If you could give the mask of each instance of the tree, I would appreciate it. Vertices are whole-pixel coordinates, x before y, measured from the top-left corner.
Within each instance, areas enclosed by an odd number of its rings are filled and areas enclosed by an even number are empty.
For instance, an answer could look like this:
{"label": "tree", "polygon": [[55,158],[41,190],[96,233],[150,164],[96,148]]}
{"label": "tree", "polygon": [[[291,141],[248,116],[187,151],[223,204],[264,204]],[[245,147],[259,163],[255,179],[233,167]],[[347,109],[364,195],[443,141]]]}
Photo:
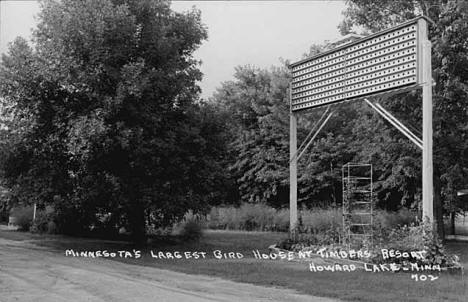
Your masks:
{"label": "tree", "polygon": [[[384,121],[363,102],[353,102],[349,104],[332,105],[337,109],[334,116],[299,162],[299,200],[308,205],[324,202],[335,204],[341,200],[341,166],[349,161],[373,163],[378,206],[395,211],[401,207],[417,207],[421,200],[421,174],[420,151],[395,129]],[[358,26],[370,33],[391,27],[414,17],[421,12],[438,21],[431,29],[433,43],[435,76],[437,83],[434,96],[435,104],[435,150],[436,176],[436,188],[441,187],[440,195],[445,201],[445,205],[454,204],[456,188],[467,181],[466,146],[465,142],[466,132],[465,64],[466,50],[464,46],[466,3],[453,1],[385,1],[379,2],[363,0],[359,1],[350,1],[340,28],[343,34],[348,33]],[[232,157],[234,172],[244,201],[274,201],[276,184],[281,183],[285,189],[288,184],[287,158],[288,132],[287,107],[282,102],[268,94],[272,82],[268,71],[246,67],[238,69],[234,81],[225,83],[214,97],[231,114],[235,132],[232,136],[236,138],[231,150],[236,150],[236,157]],[[381,101],[388,109],[420,136],[421,112],[421,97],[419,91],[396,95]],[[301,113],[299,118],[298,141],[302,141],[323,110],[315,110]],[[327,49],[328,45],[311,45],[309,56]],[[270,133],[261,121],[269,120],[278,129]],[[267,113],[258,109],[266,100],[273,105]],[[278,120],[268,119],[274,111],[283,113]],[[286,205],[287,195],[283,194],[278,205]],[[439,231],[442,226],[439,206]],[[288,78],[285,71],[284,82]],[[284,96],[286,91],[283,85]]]}
{"label": "tree", "polygon": [[279,207],[284,200],[280,200],[288,193],[288,171],[287,166],[289,150],[288,143],[288,105],[286,97],[286,89],[288,85],[288,74],[286,68],[274,68],[270,70],[260,69],[252,66],[236,67],[235,80],[223,83],[211,100],[227,123],[228,135],[231,139],[227,147],[230,153],[226,162],[226,166],[236,181],[241,200],[247,202],[267,202]]}
{"label": "tree", "polygon": [[[467,93],[468,48],[466,46],[467,30],[468,4],[463,1],[382,1],[376,2],[364,0],[348,1],[348,7],[345,13],[345,19],[341,26],[341,32],[346,33],[353,30],[353,25],[363,26],[371,31],[379,30],[412,18],[421,13],[435,21],[430,26],[430,37],[432,44],[432,55],[433,77],[436,81],[433,98],[434,110],[434,165],[435,209],[439,234],[443,237],[442,202],[446,209],[455,199],[457,188],[468,183],[468,163],[466,138],[467,134],[467,116],[468,112]],[[420,107],[414,104],[421,104],[420,95],[413,94],[403,98],[391,98],[386,101],[386,106],[399,113],[406,120],[421,121]],[[410,161],[416,161],[416,155],[410,155]]]}
{"label": "tree", "polygon": [[103,0],[60,1],[46,0],[42,4],[38,27],[34,33],[34,50],[22,40],[17,40],[2,61],[0,92],[5,104],[12,108],[13,124],[8,131],[9,138],[2,149],[5,155],[2,165],[5,177],[18,198],[30,203],[32,195],[40,204],[53,203],[60,214],[62,227],[86,228],[96,221],[96,215],[111,217],[111,223],[130,227],[136,241],[144,240],[146,223],[166,225],[177,219],[189,209],[200,210],[205,206],[207,193],[217,183],[213,179],[213,154],[217,152],[208,142],[211,133],[206,133],[200,125],[203,110],[195,103],[200,89],[195,83],[202,78],[197,61],[192,58],[193,52],[206,37],[206,29],[201,23],[199,12],[195,10],[185,13],[171,12],[169,1]]}
{"label": "tree", "polygon": [[[289,73],[286,66],[273,68],[269,70],[248,66],[236,67],[235,79],[222,84],[211,100],[227,124],[228,137],[232,140],[226,147],[230,154],[227,158],[226,167],[236,181],[241,200],[245,202],[262,202],[277,207],[288,206],[289,186],[289,106],[287,98],[287,89],[289,82]],[[330,196],[336,203],[341,200],[341,166],[352,159],[356,152],[347,150],[347,146],[344,141],[351,129],[346,127],[346,121],[352,119],[347,110],[347,119],[333,119],[310,149],[299,162],[299,200],[308,206],[315,206],[321,203],[329,204]],[[322,111],[310,111],[299,116],[298,141],[304,140],[313,124],[321,116]],[[314,52],[324,47],[314,46],[310,52]],[[338,129],[337,134],[327,133]],[[339,117],[346,117],[343,112]],[[323,136],[327,139],[319,139]]]}

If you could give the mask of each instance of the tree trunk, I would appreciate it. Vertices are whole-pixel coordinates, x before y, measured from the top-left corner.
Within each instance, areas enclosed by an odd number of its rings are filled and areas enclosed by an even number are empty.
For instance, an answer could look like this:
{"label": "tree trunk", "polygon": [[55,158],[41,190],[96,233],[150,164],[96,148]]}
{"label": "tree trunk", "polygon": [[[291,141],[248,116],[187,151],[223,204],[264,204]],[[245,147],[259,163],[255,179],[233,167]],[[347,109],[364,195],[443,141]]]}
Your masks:
{"label": "tree trunk", "polygon": [[132,240],[138,245],[142,245],[146,243],[146,228],[144,208],[138,202],[131,205],[128,211],[128,220],[131,231],[132,236]]}

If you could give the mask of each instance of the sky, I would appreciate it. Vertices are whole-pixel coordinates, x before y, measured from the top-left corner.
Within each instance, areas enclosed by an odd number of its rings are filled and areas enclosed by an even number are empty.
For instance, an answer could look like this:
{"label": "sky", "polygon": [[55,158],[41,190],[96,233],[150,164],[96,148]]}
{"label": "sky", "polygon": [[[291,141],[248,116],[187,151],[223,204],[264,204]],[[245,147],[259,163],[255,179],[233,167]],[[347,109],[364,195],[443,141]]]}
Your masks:
{"label": "sky", "polygon": [[[203,1],[173,1],[172,6],[173,10],[180,12],[189,10],[194,6],[201,11],[203,23],[208,27],[208,38],[194,54],[195,58],[202,61],[200,68],[205,76],[200,84],[203,98],[209,98],[222,82],[232,80],[236,66],[251,65],[261,68],[268,68],[275,65],[279,66],[282,59],[293,61],[300,60],[312,44],[322,43],[326,40],[334,40],[340,37],[337,27],[342,19],[342,12],[345,7],[345,2],[336,0],[280,1]],[[8,43],[18,36],[30,38],[31,29],[35,27],[37,21],[34,16],[39,12],[39,6],[36,0],[0,0],[0,53],[6,52]]]}

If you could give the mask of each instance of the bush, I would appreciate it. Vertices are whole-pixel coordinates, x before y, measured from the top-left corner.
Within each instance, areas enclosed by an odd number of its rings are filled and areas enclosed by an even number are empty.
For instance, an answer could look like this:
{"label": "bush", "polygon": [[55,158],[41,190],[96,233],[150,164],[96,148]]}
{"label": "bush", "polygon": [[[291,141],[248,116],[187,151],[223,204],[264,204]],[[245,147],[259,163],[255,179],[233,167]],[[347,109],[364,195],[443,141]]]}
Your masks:
{"label": "bush", "polygon": [[183,221],[177,225],[174,229],[174,234],[180,236],[183,240],[188,241],[198,241],[203,236],[204,226],[205,224],[202,217],[198,215],[194,215],[191,211],[184,216]]}
{"label": "bush", "polygon": [[[387,237],[381,238],[379,243],[374,242],[374,247],[364,246],[365,249],[370,251],[372,255],[370,261],[377,264],[386,263],[391,263],[408,265],[408,262],[417,263],[420,265],[440,265],[440,267],[451,267],[460,268],[459,258],[455,255],[452,255],[447,252],[437,234],[428,223],[425,224],[400,226],[393,229],[389,230]],[[298,252],[306,250],[311,251],[316,251],[321,248],[325,247],[329,250],[337,251],[342,250],[347,250],[348,246],[339,240],[339,231],[335,232],[331,229],[327,231],[316,233],[300,233],[293,239],[288,239],[276,244],[280,248]],[[382,249],[393,250],[397,250],[402,253],[407,252],[409,256],[414,251],[425,251],[424,258],[395,258],[395,257],[384,259],[381,253]]]}
{"label": "bush", "polygon": [[33,206],[20,206],[22,207],[17,207],[12,209],[10,213],[10,216],[15,218],[16,224],[18,226],[18,230],[23,231],[29,231],[30,228],[32,224],[33,218],[33,214],[34,210]]}
{"label": "bush", "polygon": [[405,258],[395,259],[395,258],[384,260],[380,252],[382,248],[398,250],[402,252],[421,251],[426,251],[424,260],[418,259],[413,259],[410,261],[425,264],[448,266],[459,266],[459,260],[457,256],[448,254],[437,234],[433,229],[431,225],[427,223],[421,223],[418,225],[407,225],[398,227],[390,231],[388,237],[382,239],[380,243],[376,245],[374,253],[375,257],[371,260],[376,263],[389,262],[402,262],[407,260]]}
{"label": "bush", "polygon": [[50,234],[56,234],[57,232],[57,226],[55,222],[53,221],[49,221],[47,225],[47,233]]}
{"label": "bush", "polygon": [[0,222],[8,222],[9,214],[9,209],[11,197],[10,191],[4,188],[5,187],[0,186]]}
{"label": "bush", "polygon": [[191,220],[184,223],[180,234],[183,239],[189,241],[198,241],[203,235],[203,228],[201,224],[197,221]]}
{"label": "bush", "polygon": [[392,229],[401,226],[415,224],[418,222],[417,212],[410,210],[406,208],[403,208],[396,212],[392,212],[381,210],[375,211],[374,222],[384,228]]}
{"label": "bush", "polygon": [[55,220],[56,226],[59,233],[67,235],[76,236],[90,236],[90,227],[97,221],[96,213],[89,211],[82,212],[78,208],[68,204],[68,202],[63,202],[62,199],[57,198],[57,201],[54,200],[55,208]]}
{"label": "bush", "polygon": [[57,227],[55,221],[55,212],[53,208],[49,206],[47,206],[45,210],[38,210],[36,213],[36,217],[31,227],[31,232],[39,233],[43,233],[54,234],[57,232]]}
{"label": "bush", "polygon": [[381,242],[388,240],[388,238],[393,230],[398,229],[405,226],[413,226],[418,224],[417,212],[413,211],[403,208],[396,212],[391,212],[380,210],[375,211],[374,220],[374,224],[373,229],[374,237]]}

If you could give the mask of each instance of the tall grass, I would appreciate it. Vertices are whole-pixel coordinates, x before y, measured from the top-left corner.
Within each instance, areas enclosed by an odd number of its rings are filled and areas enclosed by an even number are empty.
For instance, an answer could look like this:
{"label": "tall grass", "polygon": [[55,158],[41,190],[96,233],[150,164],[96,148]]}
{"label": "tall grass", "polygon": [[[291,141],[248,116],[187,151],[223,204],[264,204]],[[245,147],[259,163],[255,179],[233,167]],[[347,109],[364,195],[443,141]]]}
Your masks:
{"label": "tall grass", "polygon": [[284,231],[288,229],[289,225],[289,210],[276,210],[263,204],[250,204],[244,203],[239,208],[231,207],[213,207],[208,216],[208,227],[212,229],[246,230],[251,231]]}
{"label": "tall grass", "polygon": [[305,232],[312,233],[317,233],[324,232],[330,229],[341,228],[342,226],[342,208],[330,208],[326,209],[320,208],[314,208],[316,209],[305,210],[301,210],[298,215],[302,221],[302,228]]}
{"label": "tall grass", "polygon": [[[213,207],[207,217],[206,223],[208,228],[213,229],[239,230],[256,231],[275,231],[284,232],[289,230],[289,209],[275,209],[264,204],[249,204],[245,203],[238,207],[229,206],[225,207]],[[342,228],[342,210],[339,206],[338,208],[323,208],[303,209],[298,212],[302,230],[309,233],[318,233],[333,229]],[[374,211],[374,225],[380,228],[394,228],[400,225],[408,225],[417,221],[415,213],[407,209],[403,209],[397,212],[389,212],[381,210]]]}

